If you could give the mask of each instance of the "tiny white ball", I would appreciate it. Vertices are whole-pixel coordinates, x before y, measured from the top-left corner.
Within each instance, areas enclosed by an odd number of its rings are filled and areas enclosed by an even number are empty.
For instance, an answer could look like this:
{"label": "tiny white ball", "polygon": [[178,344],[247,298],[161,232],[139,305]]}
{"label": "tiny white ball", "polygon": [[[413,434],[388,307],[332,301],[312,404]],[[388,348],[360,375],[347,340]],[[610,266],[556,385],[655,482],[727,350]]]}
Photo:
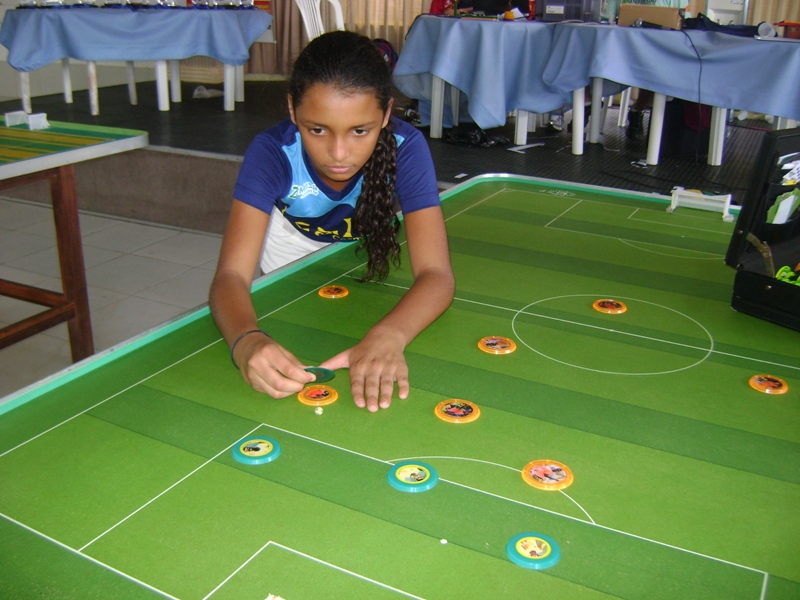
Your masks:
{"label": "tiny white ball", "polygon": [[447,544],[449,542],[445,539],[441,539],[440,542],[443,545]]}
{"label": "tiny white ball", "polygon": [[323,413],[323,408],[321,407],[316,407],[315,410],[315,414],[318,415],[322,415]]}

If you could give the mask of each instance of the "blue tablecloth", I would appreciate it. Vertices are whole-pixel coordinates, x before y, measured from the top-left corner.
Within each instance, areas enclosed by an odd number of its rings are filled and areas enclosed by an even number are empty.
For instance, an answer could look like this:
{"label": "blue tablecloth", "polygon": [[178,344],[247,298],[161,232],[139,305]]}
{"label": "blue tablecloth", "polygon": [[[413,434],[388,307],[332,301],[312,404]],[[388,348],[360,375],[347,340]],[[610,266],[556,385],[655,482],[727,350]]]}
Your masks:
{"label": "blue tablecloth", "polygon": [[395,85],[407,96],[429,101],[431,96],[433,74],[459,89],[467,98],[466,111],[482,129],[504,125],[507,112],[517,109],[538,113],[550,112],[571,101],[570,93],[554,91],[543,84],[542,75],[551,48],[554,25],[524,21],[518,22],[502,22],[423,16],[416,20],[408,35],[394,72]]}
{"label": "blue tablecloth", "polygon": [[6,13],[0,33],[0,43],[9,49],[8,63],[18,71],[33,71],[65,57],[87,61],[138,61],[183,59],[198,55],[211,57],[229,65],[243,65],[249,58],[249,48],[270,25],[273,16],[261,10],[146,9],[113,8],[53,8],[49,9],[14,9]]}
{"label": "blue tablecloth", "polygon": [[741,109],[800,120],[800,42],[764,41],[715,32],[695,31],[670,31],[590,24],[560,24],[555,27],[549,59],[543,73],[544,84],[555,92],[565,92],[589,85],[591,78],[597,77],[628,86],[633,86],[692,101],[719,107]]}

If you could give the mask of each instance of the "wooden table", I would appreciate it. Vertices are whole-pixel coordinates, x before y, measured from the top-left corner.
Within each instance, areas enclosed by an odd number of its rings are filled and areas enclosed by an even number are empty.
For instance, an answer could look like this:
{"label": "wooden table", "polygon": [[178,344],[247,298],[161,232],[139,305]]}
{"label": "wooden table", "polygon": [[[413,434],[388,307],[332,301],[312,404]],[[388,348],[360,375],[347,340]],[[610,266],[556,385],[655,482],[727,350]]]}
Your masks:
{"label": "wooden table", "polygon": [[0,191],[38,181],[48,181],[50,186],[63,291],[58,292],[0,279],[0,294],[47,307],[44,311],[0,329],[0,348],[6,347],[66,321],[68,325],[73,362],[91,356],[94,351],[79,223],[74,168],[75,163],[143,147],[148,144],[148,133],[141,131],[53,122],[46,130],[31,131],[25,126],[6,127],[4,118],[0,116]]}

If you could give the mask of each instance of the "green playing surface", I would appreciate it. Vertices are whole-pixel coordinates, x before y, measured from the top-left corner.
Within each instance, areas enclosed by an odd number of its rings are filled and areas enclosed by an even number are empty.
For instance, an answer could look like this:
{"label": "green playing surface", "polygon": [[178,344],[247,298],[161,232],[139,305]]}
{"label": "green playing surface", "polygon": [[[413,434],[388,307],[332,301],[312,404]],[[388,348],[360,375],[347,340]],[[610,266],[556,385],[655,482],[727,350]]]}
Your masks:
{"label": "green playing surface", "polygon": [[[376,415],[354,407],[345,370],[329,383],[341,396],[320,415],[294,398],[275,400],[249,389],[231,365],[227,349],[206,310],[199,311],[0,405],[0,560],[0,598],[98,598],[263,599],[272,593],[288,600],[346,598],[763,599],[800,598],[800,356],[797,333],[730,310],[733,271],[722,262],[734,226],[716,213],[680,208],[668,215],[665,204],[643,195],[512,177],[477,179],[448,194],[444,202],[457,289],[452,307],[407,348],[412,393]],[[315,365],[353,344],[395,304],[412,282],[406,259],[384,285],[357,283],[362,263],[350,247],[340,246],[259,284],[254,296],[261,326],[308,364]],[[504,554],[507,541],[525,531],[553,538],[562,550],[559,564],[540,572],[516,566]],[[408,458],[434,466],[441,480],[432,490],[411,495],[387,485],[390,466]],[[543,491],[525,484],[520,470],[535,459],[552,459],[570,467],[575,483],[562,491]],[[247,466],[233,460],[231,447],[252,433],[279,441],[283,453],[269,464]],[[434,406],[451,397],[469,400],[481,407],[478,421],[450,424],[435,417]],[[749,388],[748,379],[759,372],[783,377],[791,389],[784,395],[767,395]],[[480,337],[506,335],[518,343],[516,353],[494,356],[477,349]],[[621,316],[598,313],[591,304],[602,297],[623,301],[629,309]],[[326,300],[316,290],[332,282],[350,289],[346,298]]]}
{"label": "green playing surface", "polygon": [[25,126],[4,127],[5,119],[0,116],[0,165],[9,164],[23,160],[33,159],[68,151],[77,150],[106,143],[143,135],[142,131],[54,122],[47,129],[31,131]]}

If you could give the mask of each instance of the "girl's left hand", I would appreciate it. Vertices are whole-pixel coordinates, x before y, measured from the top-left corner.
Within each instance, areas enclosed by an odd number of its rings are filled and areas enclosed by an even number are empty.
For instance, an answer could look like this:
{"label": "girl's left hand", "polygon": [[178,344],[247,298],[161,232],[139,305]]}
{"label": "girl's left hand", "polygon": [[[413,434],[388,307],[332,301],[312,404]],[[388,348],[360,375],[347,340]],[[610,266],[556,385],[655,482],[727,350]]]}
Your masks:
{"label": "girl's left hand", "polygon": [[350,368],[351,389],[355,403],[360,408],[366,407],[371,412],[376,412],[379,407],[384,409],[390,406],[395,383],[398,388],[398,396],[402,399],[407,398],[409,392],[408,369],[403,352],[404,346],[401,340],[390,332],[371,331],[360,343],[321,363],[321,367],[331,369]]}

